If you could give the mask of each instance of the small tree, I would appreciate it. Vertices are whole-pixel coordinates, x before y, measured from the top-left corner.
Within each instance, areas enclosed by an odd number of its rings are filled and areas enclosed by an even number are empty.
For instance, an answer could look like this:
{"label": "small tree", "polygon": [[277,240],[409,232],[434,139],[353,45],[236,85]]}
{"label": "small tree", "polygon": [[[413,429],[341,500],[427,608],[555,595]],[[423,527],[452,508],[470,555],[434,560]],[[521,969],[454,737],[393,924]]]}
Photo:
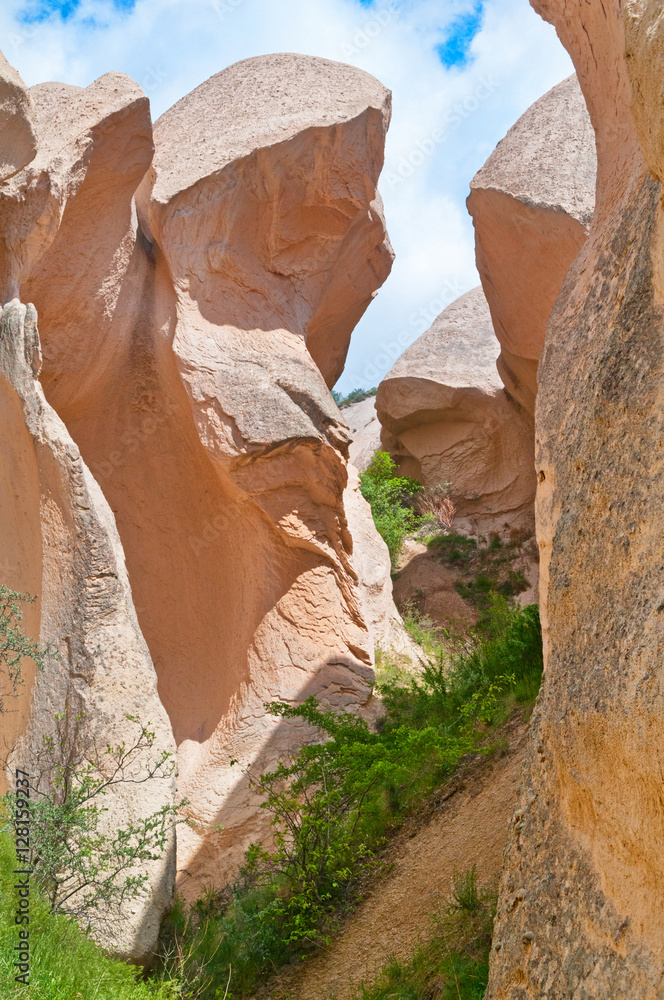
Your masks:
{"label": "small tree", "polygon": [[103,832],[103,817],[110,809],[104,802],[110,790],[116,787],[170,778],[175,768],[171,753],[163,751],[150,760],[156,737],[154,730],[134,716],[125,717],[135,727],[132,739],[113,745],[100,745],[85,728],[83,716],[73,717],[67,712],[55,717],[53,730],[30,755],[30,836],[34,877],[49,902],[52,911],[74,917],[81,923],[90,925],[97,914],[120,913],[123,903],[147,893],[149,877],[144,870],[145,863],[161,859],[172,831],[177,811],[184,803],[167,805],[110,833]]}
{"label": "small tree", "polygon": [[38,642],[29,639],[22,630],[21,623],[23,616],[21,603],[34,603],[35,598],[12,590],[4,585],[0,585],[0,713],[9,710],[8,705],[18,694],[18,689],[23,683],[21,664],[23,658],[31,658],[40,670],[43,666],[49,648],[42,648]]}

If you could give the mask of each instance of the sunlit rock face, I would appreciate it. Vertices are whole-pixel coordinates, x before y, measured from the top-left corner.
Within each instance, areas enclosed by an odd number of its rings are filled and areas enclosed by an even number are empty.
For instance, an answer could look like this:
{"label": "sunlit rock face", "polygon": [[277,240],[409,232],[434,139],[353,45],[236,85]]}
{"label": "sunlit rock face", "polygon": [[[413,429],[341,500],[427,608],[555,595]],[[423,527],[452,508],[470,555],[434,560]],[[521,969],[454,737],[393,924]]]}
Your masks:
{"label": "sunlit rock face", "polygon": [[[376,187],[390,113],[390,94],[377,80],[352,67],[298,55],[276,55],[245,61],[213,77],[151,125],[147,98],[131,79],[109,72],[87,88],[48,83],[32,88],[28,97],[38,154],[0,186],[0,277],[4,302],[16,295],[36,305],[43,345],[42,386],[110,504],[124,549],[137,617],[156,669],[159,694],[178,746],[179,794],[188,797],[191,825],[179,828],[179,864],[186,891],[199,895],[203,883],[223,884],[249,842],[264,835],[265,820],[246,780],[246,767],[265,768],[310,735],[301,727],[277,722],[264,707],[272,699],[298,700],[312,694],[354,711],[369,709],[375,646],[403,642],[402,626],[392,600],[389,559],[348,463],[349,434],[328,389],[341,373],[352,328],[389,272],[392,256]],[[40,571],[34,563],[30,590],[39,592]]]}
{"label": "sunlit rock face", "polygon": [[501,349],[497,366],[509,394],[533,414],[537,384],[537,366],[544,342],[547,322],[567,271],[585,242],[594,212],[596,173],[596,154],[594,133],[577,78],[573,75],[543,96],[519,119],[472,181],[467,205],[475,225],[477,265]]}
{"label": "sunlit rock face", "polygon": [[382,444],[397,460],[403,473],[417,478],[430,487],[448,483],[457,513],[457,526],[481,532],[532,528],[535,485],[532,420],[504,389],[495,364],[501,347],[495,337],[489,308],[481,287],[466,294],[444,310],[431,327],[399,359],[379,386],[376,407],[382,426]]}
{"label": "sunlit rock face", "polygon": [[[111,834],[175,803],[175,777],[170,767],[157,778],[148,778],[149,767],[163,754],[174,754],[175,746],[168,717],[158,697],[156,672],[136,617],[120,539],[111,510],[60,418],[46,401],[38,379],[41,356],[35,309],[13,300],[0,309],[0,559],[5,584],[21,592],[40,596],[39,604],[29,606],[24,625],[29,634],[38,635],[50,648],[43,671],[37,673],[25,662],[22,682],[14,699],[5,684],[0,733],[3,759],[34,775],[32,752],[41,750],[43,737],[53,737],[56,715],[66,713],[73,746],[81,747],[93,741],[100,747],[134,744],[139,725],[126,717],[138,718],[155,733],[152,749],[133,756],[132,781],[110,787],[104,798],[100,832]],[[161,918],[172,903],[175,872],[175,838],[172,834],[161,859],[147,864],[148,893],[124,904],[120,915],[115,908],[102,906],[92,917],[93,936],[102,946],[139,962],[149,956],[156,942]]]}
{"label": "sunlit rock face", "polygon": [[539,0],[533,5],[555,28],[574,61],[597,137],[598,165],[597,204],[589,238],[568,275],[551,316],[540,366],[536,414],[537,530],[542,559],[541,600],[545,630],[545,681],[533,722],[532,744],[521,799],[510,830],[495,927],[488,997],[492,1000],[629,997],[660,998],[664,976],[664,811],[661,784],[664,725],[661,507],[663,493],[664,303],[662,299],[662,66],[664,59],[664,25],[660,3],[631,0],[587,4],[581,0]]}

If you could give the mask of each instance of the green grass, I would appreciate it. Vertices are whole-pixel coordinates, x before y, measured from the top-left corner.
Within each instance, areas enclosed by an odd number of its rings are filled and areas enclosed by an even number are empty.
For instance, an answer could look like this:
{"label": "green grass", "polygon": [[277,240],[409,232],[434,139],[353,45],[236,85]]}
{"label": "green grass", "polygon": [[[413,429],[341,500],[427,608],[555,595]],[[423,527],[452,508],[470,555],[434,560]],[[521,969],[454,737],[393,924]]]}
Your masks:
{"label": "green grass", "polygon": [[331,393],[337,405],[340,409],[362,401],[370,397],[375,397],[377,393],[377,386],[370,389],[365,389],[357,388],[353,390],[345,396],[333,389]]}
{"label": "green grass", "polygon": [[15,866],[13,844],[9,834],[0,832],[0,996],[5,1000],[89,1000],[173,1000],[178,996],[173,984],[164,983],[160,985],[138,980],[139,970],[122,962],[105,957],[92,940],[85,936],[73,921],[50,914],[46,902],[33,891],[31,899],[30,928],[30,985],[17,984],[14,979],[13,950],[18,940],[14,917],[14,897],[12,872]]}
{"label": "green grass", "polygon": [[435,924],[435,930],[429,942],[419,948],[408,963],[393,959],[388,962],[372,987],[364,987],[357,993],[357,1000],[482,1000],[488,982],[489,958],[495,903],[495,894],[478,891],[475,868],[455,878],[455,887],[451,904]]}

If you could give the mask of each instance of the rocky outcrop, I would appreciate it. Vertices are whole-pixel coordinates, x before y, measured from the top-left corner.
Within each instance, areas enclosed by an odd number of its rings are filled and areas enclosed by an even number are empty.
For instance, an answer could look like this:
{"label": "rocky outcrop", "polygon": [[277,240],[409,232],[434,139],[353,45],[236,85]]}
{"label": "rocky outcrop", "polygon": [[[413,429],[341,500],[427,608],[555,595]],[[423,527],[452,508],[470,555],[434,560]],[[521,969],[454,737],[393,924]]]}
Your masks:
{"label": "rocky outcrop", "polygon": [[188,797],[190,825],[178,831],[179,867],[198,895],[204,882],[223,883],[251,839],[262,836],[266,823],[246,778],[247,767],[266,767],[309,735],[302,727],[272,719],[263,706],[274,698],[295,701],[315,693],[331,704],[358,710],[370,702],[374,645],[395,642],[400,624],[391,597],[389,560],[347,466],[349,435],[327,388],[340,373],[352,328],[388,272],[392,258],[376,189],[389,113],[389,93],[373,78],[354,68],[303,56],[281,55],[249,60],[216,75],[163,116],[152,131],[146,97],[122,74],[107,74],[84,90],[54,83],[32,88],[39,151],[35,161],[0,188],[0,224],[8,235],[6,257],[0,263],[5,299],[16,292],[37,305],[44,348],[43,389],[70,432],[115,513],[140,624],[157,670],[159,692],[178,744],[179,794]]}
{"label": "rocky outcrop", "polygon": [[501,349],[497,367],[509,394],[533,414],[537,382],[537,365],[544,342],[546,325],[568,269],[585,242],[593,215],[596,177],[596,154],[594,133],[576,76],[571,76],[537,101],[516,123],[472,181],[467,205],[475,225],[477,265]]}
{"label": "rocky outcrop", "polygon": [[[158,697],[155,671],[135,614],[122,548],[111,510],[61,420],[46,401],[37,378],[42,363],[34,308],[14,300],[0,309],[0,560],[4,584],[41,597],[24,622],[28,632],[51,646],[46,669],[35,676],[24,663],[24,684],[18,690],[18,711],[2,714],[2,744],[11,750],[23,736],[15,764],[29,769],[32,748],[41,746],[42,736],[52,734],[56,712],[77,718],[79,744],[93,738],[99,746],[131,744],[134,725],[126,717],[133,714],[155,732],[154,750],[133,761],[132,781],[110,788],[104,800],[106,832],[123,828],[175,802],[175,775],[147,778],[147,770],[161,754],[175,751],[170,724]],[[173,835],[162,860],[148,863],[149,894],[124,904],[121,919],[112,911],[97,912],[93,926],[95,937],[103,945],[138,961],[150,953],[156,942],[161,917],[171,903],[175,871],[175,839]]]}
{"label": "rocky outcrop", "polygon": [[522,796],[510,832],[498,907],[488,994],[491,1000],[633,997],[655,1000],[662,995],[664,972],[664,862],[661,847],[664,812],[661,789],[664,723],[661,505],[664,488],[662,397],[664,382],[664,301],[662,297],[662,113],[661,90],[664,30],[659,2],[606,0],[601,4],[539,0],[533,5],[555,28],[574,60],[597,135],[598,161],[597,207],[589,239],[567,277],[550,321],[540,368],[537,407],[537,529],[542,558],[541,600],[545,630],[545,682],[534,718],[532,740]]}
{"label": "rocky outcrop", "polygon": [[495,337],[488,306],[481,288],[476,288],[446,308],[430,328],[399,359],[379,386],[376,407],[383,428],[382,445],[398,460],[402,473],[419,479],[430,487],[449,483],[460,525],[481,532],[531,526],[535,481],[533,465],[533,434],[531,420],[504,390],[495,365],[499,347]]}
{"label": "rocky outcrop", "polygon": [[351,439],[349,451],[349,459],[359,472],[363,472],[370,464],[375,452],[381,448],[381,426],[377,415],[374,397],[370,397],[359,402],[343,407],[341,411],[343,419],[348,426]]}
{"label": "rocky outcrop", "polygon": [[26,166],[36,156],[36,142],[32,118],[33,109],[28,91],[19,75],[9,64],[2,53],[0,53],[0,182],[6,180]]}

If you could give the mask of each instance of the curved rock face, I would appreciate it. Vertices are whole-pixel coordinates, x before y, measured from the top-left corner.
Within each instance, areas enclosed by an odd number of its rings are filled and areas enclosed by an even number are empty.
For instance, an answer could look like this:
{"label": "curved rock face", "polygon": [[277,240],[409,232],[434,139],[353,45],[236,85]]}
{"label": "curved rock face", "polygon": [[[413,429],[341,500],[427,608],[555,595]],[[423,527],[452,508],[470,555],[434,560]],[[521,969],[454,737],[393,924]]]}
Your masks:
{"label": "curved rock face", "polygon": [[492,1000],[629,997],[660,998],[664,976],[664,857],[661,850],[664,823],[661,784],[664,725],[661,498],[663,493],[664,304],[661,279],[664,217],[661,208],[664,28],[659,2],[606,0],[600,4],[539,0],[534,7],[553,24],[573,57],[598,138],[598,200],[589,240],[568,275],[550,321],[540,369],[537,409],[537,532],[542,555],[541,601],[545,628],[545,680],[533,723],[533,739],[522,798],[510,832],[498,908],[488,996]]}
{"label": "curved rock face", "polygon": [[204,83],[163,115],[155,125],[156,157],[137,200],[144,230],[165,252],[176,286],[186,288],[193,310],[211,322],[265,334],[284,328],[305,344],[330,388],[342,372],[352,330],[390,271],[393,254],[385,233],[381,202],[376,191],[391,108],[390,93],[368,74],[341,64],[299,55],[270,55],[240,62]]}
{"label": "curved rock face", "polygon": [[[133,726],[125,716],[134,715],[155,731],[154,757],[145,757],[133,775],[143,783],[126,783],[110,789],[103,805],[109,809],[103,820],[107,832],[125,827],[175,801],[175,776],[147,779],[146,770],[162,752],[175,751],[170,725],[157,693],[157,677],[135,613],[122,550],[111,510],[63,424],[45,399],[37,378],[41,362],[35,310],[14,300],[0,310],[0,551],[3,579],[10,587],[40,595],[40,605],[33,605],[24,623],[28,632],[51,644],[53,652],[43,673],[24,673],[25,684],[19,690],[19,712],[2,716],[2,745],[12,747],[23,735],[16,761],[30,761],[31,747],[40,747],[42,736],[53,733],[54,716],[67,710],[71,718],[78,716],[78,739],[94,738],[101,747],[132,741]],[[156,942],[161,918],[171,904],[175,872],[175,840],[173,836],[162,860],[149,864],[150,894],[123,906],[121,919],[112,912],[98,914],[93,930],[95,938],[107,948],[139,961],[149,955]],[[26,733],[29,705],[32,709]]]}
{"label": "curved rock face", "polygon": [[[359,69],[288,54],[249,60],[217,75],[174,107],[155,125],[155,157],[146,98],[128,78],[110,73],[85,90],[52,83],[32,89],[40,151],[36,162],[0,189],[0,224],[24,227],[8,258],[8,292],[15,286],[38,307],[44,350],[43,389],[67,426],[113,509],[124,547],[137,613],[157,671],[160,697],[168,712],[179,749],[179,792],[190,800],[192,826],[179,828],[179,863],[199,895],[203,882],[223,883],[250,840],[264,835],[266,823],[244,775],[245,766],[266,767],[308,735],[302,727],[274,720],[263,703],[319,695],[329,703],[358,710],[370,701],[374,642],[392,641],[399,624],[390,593],[389,562],[362,501],[348,485],[348,434],[324,380],[336,381],[352,327],[389,270],[391,256],[376,189],[389,113],[389,92]],[[353,531],[372,545],[366,553],[354,544]],[[144,176],[138,196],[140,227],[131,200]]]}
{"label": "curved rock face", "polygon": [[0,52],[0,183],[19,171],[34,159],[37,149],[32,117],[33,109],[28,91],[19,75]]}
{"label": "curved rock face", "polygon": [[476,288],[446,308],[430,328],[399,359],[379,386],[375,405],[383,428],[382,443],[398,460],[403,473],[418,478],[429,486],[449,483],[460,522],[479,532],[532,526],[535,477],[532,460],[533,446],[532,421],[504,390],[495,365],[499,349],[494,333],[489,309],[481,288]]}
{"label": "curved rock face", "polygon": [[497,367],[509,394],[533,414],[537,382],[537,366],[544,342],[546,325],[568,269],[585,242],[594,211],[596,172],[595,138],[588,113],[576,76],[569,77],[541,98],[516,123],[472,181],[467,205],[475,226],[477,264],[501,349]]}

